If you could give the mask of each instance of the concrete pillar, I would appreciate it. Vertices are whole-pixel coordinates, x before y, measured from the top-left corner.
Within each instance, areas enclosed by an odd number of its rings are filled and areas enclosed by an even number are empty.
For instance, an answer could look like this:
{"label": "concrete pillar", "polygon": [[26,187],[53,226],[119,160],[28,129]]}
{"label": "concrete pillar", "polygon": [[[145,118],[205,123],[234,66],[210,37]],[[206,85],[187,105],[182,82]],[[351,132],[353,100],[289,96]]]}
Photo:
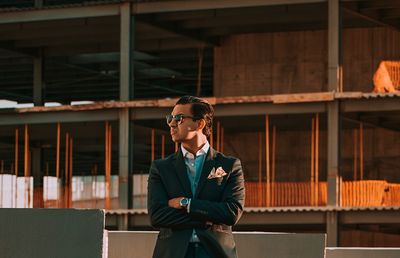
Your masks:
{"label": "concrete pillar", "polygon": [[43,208],[43,175],[42,156],[43,150],[39,147],[32,147],[31,150],[31,166],[32,175],[34,182],[34,208]]}
{"label": "concrete pillar", "polygon": [[[340,116],[339,101],[335,100],[327,104],[327,134],[328,140],[327,149],[327,169],[328,173],[327,178],[328,190],[328,206],[332,206],[336,207],[340,206],[340,192],[339,185],[340,173],[339,169],[340,155]],[[340,64],[340,31],[340,4],[339,0],[328,0],[328,91],[338,92],[342,92],[342,68]],[[327,212],[326,231],[327,232],[328,246],[333,247],[338,246],[338,217],[337,212]]]}
{"label": "concrete pillar", "polygon": [[[134,76],[133,53],[133,44],[134,18],[132,14],[130,2],[126,2],[121,5],[120,14],[120,67],[120,101],[128,101],[134,98]],[[119,110],[119,208],[124,209],[130,208],[132,205],[132,189],[131,170],[132,150],[131,146],[132,138],[130,115],[129,108]],[[120,222],[120,229],[128,229],[128,223],[126,219]]]}
{"label": "concrete pillar", "polygon": [[33,61],[33,100],[34,106],[42,106],[44,105],[43,94],[44,85],[43,76],[43,71],[44,67],[43,62],[43,57],[40,55],[39,57],[35,57]]}

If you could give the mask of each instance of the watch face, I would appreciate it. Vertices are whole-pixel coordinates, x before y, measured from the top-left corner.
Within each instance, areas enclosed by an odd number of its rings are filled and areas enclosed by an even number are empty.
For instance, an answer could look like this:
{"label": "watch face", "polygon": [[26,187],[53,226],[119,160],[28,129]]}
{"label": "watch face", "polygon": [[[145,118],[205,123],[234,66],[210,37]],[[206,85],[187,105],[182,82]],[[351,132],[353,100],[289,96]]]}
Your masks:
{"label": "watch face", "polygon": [[180,200],[180,205],[183,206],[187,206],[188,204],[188,199],[186,198],[184,198]]}

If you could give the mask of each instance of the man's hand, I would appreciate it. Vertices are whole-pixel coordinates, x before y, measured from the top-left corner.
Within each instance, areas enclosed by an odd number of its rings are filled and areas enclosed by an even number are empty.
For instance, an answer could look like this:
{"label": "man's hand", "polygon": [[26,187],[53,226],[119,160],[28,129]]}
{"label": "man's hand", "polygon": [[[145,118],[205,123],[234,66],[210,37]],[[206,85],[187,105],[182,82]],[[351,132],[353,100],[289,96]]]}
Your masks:
{"label": "man's hand", "polygon": [[182,199],[185,197],[178,197],[176,198],[170,199],[168,202],[168,206],[176,209],[183,209],[180,205],[181,198]]}

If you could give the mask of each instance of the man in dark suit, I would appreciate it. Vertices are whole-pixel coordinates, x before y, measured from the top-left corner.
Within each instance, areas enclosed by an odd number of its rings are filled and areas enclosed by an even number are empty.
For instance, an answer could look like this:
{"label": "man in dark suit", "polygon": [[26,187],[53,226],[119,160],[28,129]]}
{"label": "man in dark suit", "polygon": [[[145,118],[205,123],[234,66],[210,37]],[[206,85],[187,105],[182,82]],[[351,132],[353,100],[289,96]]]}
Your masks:
{"label": "man in dark suit", "polygon": [[148,183],[148,210],[152,226],[160,229],[153,255],[154,258],[232,258],[237,257],[235,244],[232,233],[232,226],[236,224],[242,215],[245,195],[244,182],[242,167],[239,159],[232,157],[228,157],[210,147],[207,138],[211,133],[214,111],[212,106],[205,100],[191,96],[185,96],[178,100],[171,114],[167,116],[167,121],[173,142],[180,143],[180,147],[177,152],[162,160],[155,160],[151,165]]}

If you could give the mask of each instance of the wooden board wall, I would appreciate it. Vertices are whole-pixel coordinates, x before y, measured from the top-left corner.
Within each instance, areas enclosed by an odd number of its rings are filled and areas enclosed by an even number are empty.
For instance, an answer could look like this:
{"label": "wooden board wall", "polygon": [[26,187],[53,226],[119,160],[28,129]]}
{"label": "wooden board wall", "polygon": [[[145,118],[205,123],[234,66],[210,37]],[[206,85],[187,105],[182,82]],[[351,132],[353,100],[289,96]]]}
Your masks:
{"label": "wooden board wall", "polygon": [[[309,131],[281,131],[277,127],[276,148],[276,180],[282,182],[310,181],[310,169],[311,135]],[[243,164],[246,180],[253,181],[258,181],[258,132],[252,133],[242,133],[226,134],[224,148],[224,153],[228,155],[232,155],[240,158]],[[319,168],[320,180],[326,180],[326,132],[320,132],[320,145]],[[262,169],[263,180],[265,181],[265,138],[263,138]],[[270,137],[270,142],[273,140]]]}
{"label": "wooden board wall", "polygon": [[[389,182],[394,182],[399,183],[399,177],[400,159],[398,158],[400,155],[400,133],[393,130],[389,130],[381,128],[365,128],[363,133],[364,145],[363,157],[364,161],[364,179],[377,180],[386,180]],[[353,174],[354,170],[353,165],[354,160],[353,156],[354,146],[354,139],[353,130],[344,130],[342,133],[343,140],[342,153],[342,174],[344,180],[353,180]]]}
{"label": "wooden board wall", "polygon": [[[214,96],[221,96],[259,95],[268,94],[311,92],[325,91],[327,86],[327,31],[303,31],[299,32],[290,32],[247,34],[230,36],[223,39],[221,47],[216,47],[214,51]],[[381,60],[400,60],[400,32],[385,28],[358,28],[356,29],[345,29],[343,35],[343,59],[344,91],[356,91],[371,92],[373,88],[372,77]]]}
{"label": "wooden board wall", "polygon": [[[340,244],[338,244],[342,247],[399,247],[400,239],[400,234],[391,234],[379,232],[366,231],[350,229],[347,230],[342,230],[340,233]],[[375,229],[378,230],[379,228]]]}
{"label": "wooden board wall", "polygon": [[[378,128],[364,128],[364,180],[386,180],[389,182],[400,183],[398,173],[400,166],[400,133],[395,131]],[[276,180],[281,182],[310,181],[310,167],[311,139],[310,131],[283,131],[277,128],[276,149]],[[253,181],[258,181],[258,132],[248,132],[244,133],[226,133],[224,143],[224,153],[228,155],[232,155],[240,158],[244,168],[246,180]],[[354,153],[353,130],[346,129],[342,131],[342,148],[341,171],[344,180],[353,180],[354,170]],[[319,179],[323,181],[326,180],[326,131],[320,131],[319,153]],[[263,136],[262,170],[263,176],[263,180],[265,180],[265,141]]]}

